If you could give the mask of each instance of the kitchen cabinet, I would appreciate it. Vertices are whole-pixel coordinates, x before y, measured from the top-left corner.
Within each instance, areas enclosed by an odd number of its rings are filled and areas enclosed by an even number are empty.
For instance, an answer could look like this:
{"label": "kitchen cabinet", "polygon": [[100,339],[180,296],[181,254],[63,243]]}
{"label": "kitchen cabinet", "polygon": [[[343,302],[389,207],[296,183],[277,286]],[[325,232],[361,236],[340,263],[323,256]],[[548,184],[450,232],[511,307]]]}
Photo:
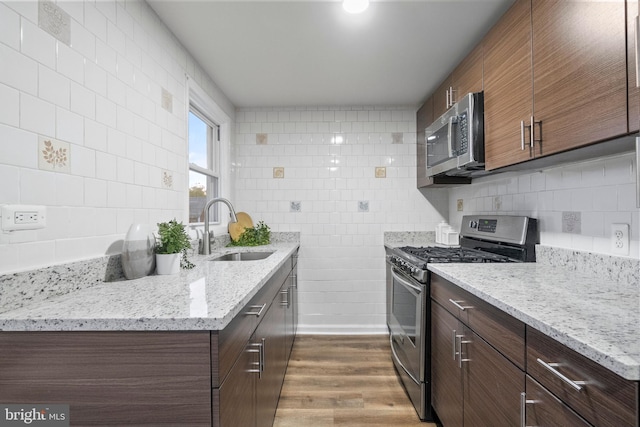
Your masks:
{"label": "kitchen cabinet", "polygon": [[631,133],[640,130],[640,90],[637,85],[636,76],[637,76],[636,59],[636,19],[639,13],[638,0],[626,0],[627,12],[627,59],[628,91],[628,131]]}
{"label": "kitchen cabinet", "polygon": [[443,114],[459,100],[470,92],[479,92],[483,90],[483,54],[482,45],[479,44],[468,54],[440,85],[432,95],[433,109],[433,118],[429,121],[428,125]]}
{"label": "kitchen cabinet", "polygon": [[525,371],[504,353],[514,355],[520,365],[524,360],[524,324],[514,319],[433,273],[431,285],[432,311],[432,406],[445,427],[489,425],[494,426],[511,426],[519,424],[521,417],[521,395],[525,389]]}
{"label": "kitchen cabinet", "polygon": [[526,426],[554,427],[559,426],[591,427],[591,425],[578,415],[569,407],[534,380],[530,376],[526,376],[526,394],[522,397],[526,406]]}
{"label": "kitchen cabinet", "polygon": [[517,0],[484,38],[485,143],[486,169],[493,169],[560,152],[627,134],[627,82],[625,4],[621,2],[572,2],[545,0]]}
{"label": "kitchen cabinet", "polygon": [[[527,374],[540,385],[529,389],[529,384],[535,384],[528,380],[526,400],[535,402],[527,404],[527,419],[539,416],[541,411],[546,411],[545,407],[538,399],[540,389],[557,397],[561,402],[555,405],[560,407],[563,415],[571,414],[570,409],[595,427],[634,427],[638,426],[639,382],[626,380],[534,329],[527,327]],[[553,418],[548,414],[548,424],[530,424],[542,426],[563,425],[560,418]]]}
{"label": "kitchen cabinet", "polygon": [[225,328],[218,331],[54,331],[0,332],[0,403],[53,403],[68,404],[73,425],[113,426],[173,425],[205,427],[254,426],[272,426],[293,340],[292,313],[287,324],[287,309],[294,311],[296,299],[287,299],[292,282],[293,261],[291,256],[277,270]]}
{"label": "kitchen cabinet", "polygon": [[417,157],[417,187],[419,188],[428,185],[428,179],[426,173],[426,150],[425,129],[434,121],[433,106],[433,97],[429,97],[416,113],[416,122],[417,130],[416,135]]}

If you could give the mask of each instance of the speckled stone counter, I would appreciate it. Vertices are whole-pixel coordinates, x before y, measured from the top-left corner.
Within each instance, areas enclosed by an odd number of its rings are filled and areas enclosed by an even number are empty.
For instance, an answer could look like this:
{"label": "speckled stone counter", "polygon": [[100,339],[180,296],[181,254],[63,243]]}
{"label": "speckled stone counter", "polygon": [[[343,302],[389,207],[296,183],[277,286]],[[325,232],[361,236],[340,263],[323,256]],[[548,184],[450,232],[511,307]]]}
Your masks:
{"label": "speckled stone counter", "polygon": [[640,380],[640,289],[638,285],[615,281],[596,275],[540,263],[517,263],[513,264],[429,264],[428,269],[574,350],[625,378],[631,380]]}
{"label": "speckled stone counter", "polygon": [[[208,256],[195,255],[190,259],[196,266],[190,270],[183,270],[177,275],[159,276],[155,275],[133,280],[94,283],[61,294],[33,300],[20,306],[16,301],[15,310],[5,306],[0,315],[0,330],[7,331],[136,330],[222,330],[244,306],[299,247],[299,234],[295,240],[273,242],[269,245],[255,247],[217,248]],[[210,261],[214,256],[235,251],[275,251],[272,255],[262,260],[218,262]]]}

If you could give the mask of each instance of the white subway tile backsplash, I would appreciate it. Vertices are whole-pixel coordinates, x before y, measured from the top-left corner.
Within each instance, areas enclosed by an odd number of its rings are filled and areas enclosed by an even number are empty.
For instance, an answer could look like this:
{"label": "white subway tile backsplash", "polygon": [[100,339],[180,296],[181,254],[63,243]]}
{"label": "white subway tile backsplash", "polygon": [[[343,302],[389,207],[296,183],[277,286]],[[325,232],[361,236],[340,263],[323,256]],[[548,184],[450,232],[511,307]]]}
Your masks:
{"label": "white subway tile backsplash", "polygon": [[51,205],[56,205],[56,190],[55,181],[51,176],[51,172],[42,171],[34,169],[21,168],[20,171],[20,190],[21,198],[20,202],[24,204]]}
{"label": "white subway tile backsplash", "polygon": [[55,135],[55,105],[25,93],[21,93],[20,100],[20,128],[45,135]]}
{"label": "white subway tile backsplash", "polygon": [[26,55],[51,69],[55,69],[56,63],[56,39],[33,23],[28,20],[23,18],[21,21],[21,52]]}
{"label": "white subway tile backsplash", "polygon": [[56,108],[56,137],[59,139],[80,145],[84,144],[84,118],[79,115],[62,108]]}
{"label": "white subway tile backsplash", "polygon": [[19,204],[20,200],[20,194],[19,187],[20,189],[19,169],[16,167],[4,164],[1,160],[3,157],[1,153],[2,147],[0,144],[0,182],[4,183],[0,187],[0,199],[4,203],[15,204]]}
{"label": "white subway tile backsplash", "polygon": [[80,85],[72,81],[70,88],[70,110],[75,113],[82,115],[89,119],[95,120],[96,112],[96,100],[95,93]]}
{"label": "white subway tile backsplash", "polygon": [[0,104],[0,123],[16,127],[19,126],[19,91],[15,89],[0,83],[0,98],[2,101]]}
{"label": "white subway tile backsplash", "polygon": [[55,173],[56,204],[58,206],[64,206],[79,207],[84,205],[84,195],[85,191],[84,186],[84,180],[83,178],[62,173]]}
{"label": "white subway tile backsplash", "polygon": [[5,5],[0,3],[0,43],[3,43],[15,50],[20,50],[20,16]]}
{"label": "white subway tile backsplash", "polygon": [[70,79],[74,82],[81,85],[84,84],[85,76],[84,66],[85,58],[78,52],[63,43],[58,43],[57,48],[57,53],[56,70],[63,75]]}
{"label": "white subway tile backsplash", "polygon": [[75,20],[71,20],[71,42],[70,47],[81,54],[90,61],[94,61],[96,58],[96,38],[90,31]]}
{"label": "white subway tile backsplash", "polygon": [[33,94],[37,94],[38,86],[38,66],[37,62],[15,50],[1,43],[0,44],[0,63],[5,64],[12,64],[12,66],[4,66],[0,67],[0,82],[8,86],[27,93]]}
{"label": "white subway tile backsplash", "polygon": [[90,90],[101,96],[106,98],[107,94],[107,72],[99,65],[96,62],[87,60],[84,67],[85,86]]}
{"label": "white subway tile backsplash", "polygon": [[84,181],[84,206],[104,208],[107,207],[107,181],[99,179],[85,178]]}
{"label": "white subway tile backsplash", "polygon": [[106,41],[107,27],[107,20],[103,13],[97,9],[95,3],[84,3],[84,19],[85,27],[95,35],[99,40]]}
{"label": "white subway tile backsplash", "polygon": [[38,97],[41,99],[65,108],[69,108],[70,102],[70,83],[69,79],[55,71],[47,67],[40,65],[38,72]]}
{"label": "white subway tile backsplash", "polygon": [[90,149],[77,145],[73,145],[70,164],[71,164],[71,174],[92,178],[96,177],[96,154],[95,150]]}

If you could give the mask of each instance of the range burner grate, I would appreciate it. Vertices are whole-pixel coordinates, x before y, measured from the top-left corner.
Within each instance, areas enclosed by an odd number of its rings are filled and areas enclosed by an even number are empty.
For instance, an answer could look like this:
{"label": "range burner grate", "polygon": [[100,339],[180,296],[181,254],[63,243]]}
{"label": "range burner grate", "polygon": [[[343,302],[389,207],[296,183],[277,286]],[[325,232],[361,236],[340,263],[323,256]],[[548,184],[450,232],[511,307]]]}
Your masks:
{"label": "range burner grate", "polygon": [[514,260],[505,256],[467,248],[453,248],[431,247],[402,247],[401,250],[408,253],[424,262],[431,263],[501,263],[514,262]]}

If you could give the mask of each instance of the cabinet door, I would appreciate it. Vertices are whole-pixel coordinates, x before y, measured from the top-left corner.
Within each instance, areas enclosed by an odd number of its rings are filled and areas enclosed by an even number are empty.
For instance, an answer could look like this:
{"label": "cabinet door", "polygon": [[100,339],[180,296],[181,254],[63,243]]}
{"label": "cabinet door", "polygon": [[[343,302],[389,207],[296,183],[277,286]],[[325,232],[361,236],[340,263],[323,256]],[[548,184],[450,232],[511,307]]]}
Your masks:
{"label": "cabinet door", "polygon": [[575,147],[625,134],[627,130],[627,109],[626,36],[625,3],[621,1],[578,1],[534,0],[532,11],[533,40],[534,118],[541,123],[535,127],[536,134],[541,136],[540,155],[546,155],[567,150]]}
{"label": "cabinet door", "polygon": [[[243,350],[219,390],[213,390],[219,394],[219,399],[214,394],[213,413],[213,427],[245,426],[252,427],[256,425],[256,382],[258,378],[260,366],[260,348],[250,343]],[[215,405],[217,400],[220,406]]]}
{"label": "cabinet door", "polygon": [[292,272],[284,286],[281,294],[281,298],[285,311],[285,359],[288,361],[295,337],[295,316],[296,314],[295,305],[297,297],[297,290],[294,282],[295,278]]}
{"label": "cabinet door", "polygon": [[416,155],[417,159],[417,187],[419,188],[428,184],[426,173],[426,150],[425,129],[434,121],[433,97],[429,97],[417,112],[416,115],[416,143],[417,151]]}
{"label": "cabinet door", "polygon": [[456,68],[453,73],[453,80],[452,84],[453,92],[453,101],[456,102],[469,93],[475,92],[479,92],[483,90],[483,46],[479,43],[463,60]]}
{"label": "cabinet door", "polygon": [[449,92],[453,85],[453,76],[451,73],[440,85],[435,91],[432,95],[433,103],[433,121],[439,117],[447,111],[450,107],[451,102]]}
{"label": "cabinet door", "polygon": [[438,304],[434,302],[432,306],[431,319],[432,343],[431,372],[432,382],[431,386],[432,394],[432,405],[443,425],[447,427],[463,426],[463,417],[462,371],[459,367],[456,350],[456,335],[462,335],[462,325],[448,312]]}
{"label": "cabinet door", "polygon": [[573,411],[566,405],[529,376],[526,377],[526,397],[527,401],[526,408],[526,426],[551,427],[563,426],[580,427],[589,427],[590,425]]}
{"label": "cabinet door", "polygon": [[524,142],[521,133],[523,124],[529,124],[533,111],[533,87],[531,45],[531,0],[517,0],[487,35],[484,41],[484,93],[485,115],[485,149],[486,169],[490,170],[528,160],[534,154],[529,143],[528,134],[524,135]]}
{"label": "cabinet door", "polygon": [[280,299],[277,295],[271,306],[256,330],[251,342],[262,345],[263,356],[262,375],[257,381],[256,395],[256,427],[270,427],[273,423],[280,393],[286,368],[285,347],[285,334],[284,330],[285,320],[285,311]]}
{"label": "cabinet door", "polygon": [[511,427],[520,425],[521,415],[521,395],[525,390],[525,373],[518,368],[471,330],[465,327],[461,345],[460,345],[463,370],[464,396],[464,426],[476,426]]}
{"label": "cabinet door", "polygon": [[638,14],[638,0],[627,0],[627,62],[628,66],[627,70],[628,80],[628,129],[630,133],[638,131],[640,127],[639,116],[640,118],[640,90],[636,84],[636,60],[635,25]]}

